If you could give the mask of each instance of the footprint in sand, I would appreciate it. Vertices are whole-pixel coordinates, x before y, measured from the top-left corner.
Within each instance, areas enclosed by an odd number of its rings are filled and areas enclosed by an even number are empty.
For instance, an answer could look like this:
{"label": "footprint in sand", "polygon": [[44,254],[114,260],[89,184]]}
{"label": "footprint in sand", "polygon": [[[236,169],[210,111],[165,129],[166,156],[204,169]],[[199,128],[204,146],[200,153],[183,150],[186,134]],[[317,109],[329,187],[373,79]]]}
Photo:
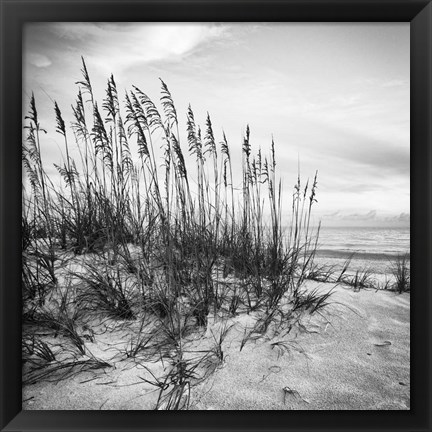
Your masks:
{"label": "footprint in sand", "polygon": [[375,341],[374,346],[381,347],[390,346],[391,344],[391,342],[387,340],[380,342],[376,342]]}

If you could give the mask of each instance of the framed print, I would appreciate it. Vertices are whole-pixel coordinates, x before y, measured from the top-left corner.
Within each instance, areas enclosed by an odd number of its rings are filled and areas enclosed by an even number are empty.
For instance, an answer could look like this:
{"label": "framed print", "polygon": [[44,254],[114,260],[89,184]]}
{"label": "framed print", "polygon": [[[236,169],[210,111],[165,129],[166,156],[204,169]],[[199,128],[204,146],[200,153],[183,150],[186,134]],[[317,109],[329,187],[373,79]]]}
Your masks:
{"label": "framed print", "polygon": [[1,430],[386,430],[430,431],[431,243],[431,31],[432,7],[429,1],[263,2],[247,1],[69,1],[61,2],[1,0],[2,37],[1,220]]}

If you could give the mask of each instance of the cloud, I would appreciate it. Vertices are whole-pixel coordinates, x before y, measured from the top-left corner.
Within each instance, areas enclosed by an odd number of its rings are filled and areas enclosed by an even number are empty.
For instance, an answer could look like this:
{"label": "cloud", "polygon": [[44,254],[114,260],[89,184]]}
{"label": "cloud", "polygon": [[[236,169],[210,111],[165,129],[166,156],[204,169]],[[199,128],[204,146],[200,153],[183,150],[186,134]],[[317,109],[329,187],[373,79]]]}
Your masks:
{"label": "cloud", "polygon": [[403,212],[398,215],[385,218],[385,220],[392,222],[404,222],[409,224],[410,222],[410,214],[408,213]]}
{"label": "cloud", "polygon": [[340,210],[338,210],[336,211],[331,213],[325,214],[324,213],[323,218],[338,218],[342,215],[341,214]]}
{"label": "cloud", "polygon": [[406,213],[401,213],[398,218],[399,220],[404,221],[410,221],[410,214]]}
{"label": "cloud", "polygon": [[29,53],[27,58],[29,63],[39,68],[44,68],[50,66],[52,63],[50,59],[46,56],[41,54],[35,53]]}
{"label": "cloud", "polygon": [[377,218],[377,210],[371,210],[365,213],[352,213],[348,214],[342,210],[338,210],[331,213],[327,213],[322,215],[322,219],[329,219],[349,221],[365,221],[372,220]]}
{"label": "cloud", "polygon": [[339,210],[329,213],[323,214],[322,217],[324,219],[328,219],[348,221],[368,221],[372,220],[379,219],[378,215],[376,210],[371,210],[365,213],[360,212],[347,214],[347,213],[339,209]]}
{"label": "cloud", "polygon": [[[410,169],[410,157],[409,136],[406,140],[395,131],[389,132],[388,137],[382,137],[378,132],[374,137],[374,132],[369,130],[360,131],[347,129],[334,123],[313,122],[303,137],[303,142],[308,140],[313,151],[309,156],[317,159],[318,154],[322,163],[327,162],[326,167],[332,166],[339,175],[350,175],[356,181],[355,190],[348,190],[352,185],[340,186],[347,191],[356,192],[374,191],[377,187],[382,189],[382,178],[389,179],[390,175],[409,179]],[[375,181],[370,181],[373,176]],[[380,178],[380,183],[375,182]]]}
{"label": "cloud", "polygon": [[222,38],[227,30],[226,26],[217,24],[185,23],[89,23],[56,23],[52,25],[52,30],[59,38],[68,43],[70,48],[79,52],[90,59],[92,63],[104,70],[109,69],[124,70],[138,64],[161,61],[178,61],[206,43]]}
{"label": "cloud", "polygon": [[372,210],[364,214],[361,214],[357,213],[348,215],[343,217],[343,219],[361,221],[365,221],[375,219],[377,215],[377,211],[376,210]]}
{"label": "cloud", "polygon": [[410,214],[404,212],[397,214],[379,212],[375,210],[371,210],[367,212],[363,212],[349,213],[343,210],[337,210],[337,211],[320,215],[320,219],[326,227],[336,226],[337,227],[353,227],[357,226],[370,227],[409,227],[410,223]]}

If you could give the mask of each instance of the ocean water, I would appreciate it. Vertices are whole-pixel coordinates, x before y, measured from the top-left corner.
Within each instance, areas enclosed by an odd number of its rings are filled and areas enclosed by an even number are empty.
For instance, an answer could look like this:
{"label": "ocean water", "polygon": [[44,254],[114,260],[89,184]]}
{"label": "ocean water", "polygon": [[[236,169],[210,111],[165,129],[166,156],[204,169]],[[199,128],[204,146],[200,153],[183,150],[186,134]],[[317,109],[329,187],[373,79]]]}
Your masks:
{"label": "ocean water", "polygon": [[320,232],[317,257],[317,263],[341,266],[348,258],[352,257],[350,268],[351,272],[367,268],[376,274],[388,274],[391,267],[398,255],[407,255],[409,258],[410,248],[410,228],[397,228],[345,227],[341,228],[325,227]]}

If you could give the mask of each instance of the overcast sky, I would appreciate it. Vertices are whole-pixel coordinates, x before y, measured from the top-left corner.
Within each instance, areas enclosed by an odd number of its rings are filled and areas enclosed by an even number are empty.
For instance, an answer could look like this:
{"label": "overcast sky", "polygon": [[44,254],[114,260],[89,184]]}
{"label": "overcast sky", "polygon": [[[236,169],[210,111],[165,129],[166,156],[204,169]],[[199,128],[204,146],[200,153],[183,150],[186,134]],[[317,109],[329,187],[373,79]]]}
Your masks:
{"label": "overcast sky", "polygon": [[[113,72],[120,96],[134,84],[158,102],[160,95],[159,76],[167,83],[178,109],[181,127],[185,130],[187,105],[191,103],[197,122],[204,126],[206,112],[210,113],[217,141],[221,139],[223,128],[233,151],[233,158],[239,158],[243,133],[249,123],[253,150],[267,151],[274,136],[279,171],[283,179],[286,201],[285,208],[289,211],[292,188],[296,180],[298,163],[304,180],[319,172],[318,203],[314,214],[328,225],[408,225],[410,196],[409,23],[270,23],[174,24],[120,23],[41,23],[26,25],[24,32],[23,85],[23,107],[26,112],[30,95],[34,90],[41,123],[49,132],[44,138],[44,156],[47,163],[59,162],[58,149],[63,146],[61,136],[55,133],[53,100],[57,101],[66,120],[71,121],[71,110],[78,88],[75,82],[81,79],[81,55],[85,58],[97,98],[102,100],[109,75]],[[188,144],[183,142],[185,153]]]}

